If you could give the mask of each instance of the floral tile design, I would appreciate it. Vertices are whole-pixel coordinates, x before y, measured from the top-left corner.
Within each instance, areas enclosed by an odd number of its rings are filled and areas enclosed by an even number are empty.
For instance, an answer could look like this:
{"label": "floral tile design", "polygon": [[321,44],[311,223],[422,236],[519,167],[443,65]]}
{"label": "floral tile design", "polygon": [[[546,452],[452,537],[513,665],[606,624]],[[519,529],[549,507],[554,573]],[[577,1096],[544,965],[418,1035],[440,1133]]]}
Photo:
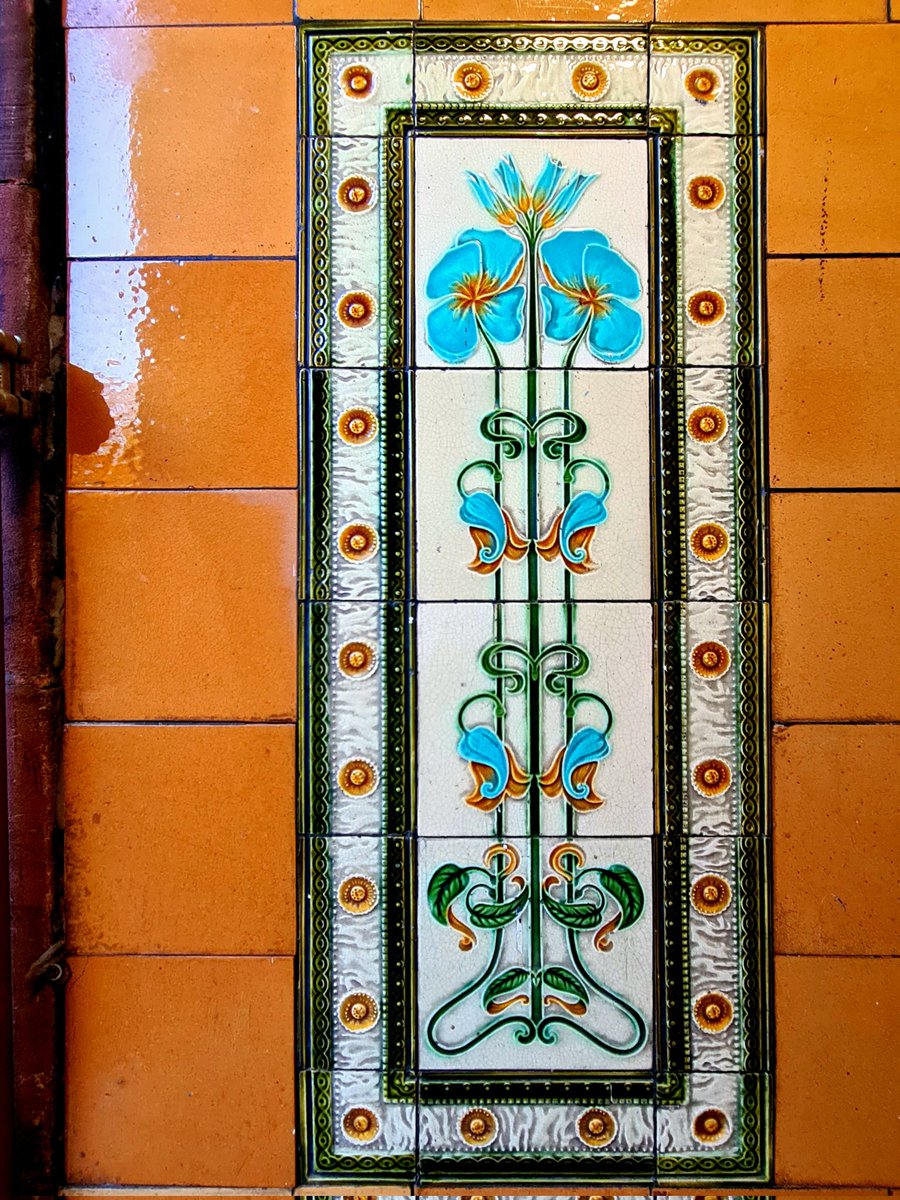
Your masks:
{"label": "floral tile design", "polygon": [[304,198],[302,376],[306,491],[302,596],[302,979],[298,1057],[303,1113],[299,1160],[306,1185],[413,1188],[725,1186],[768,1181],[771,1155],[765,581],[758,208],[757,39],[753,33],[399,26],[368,31],[308,25],[302,46]]}

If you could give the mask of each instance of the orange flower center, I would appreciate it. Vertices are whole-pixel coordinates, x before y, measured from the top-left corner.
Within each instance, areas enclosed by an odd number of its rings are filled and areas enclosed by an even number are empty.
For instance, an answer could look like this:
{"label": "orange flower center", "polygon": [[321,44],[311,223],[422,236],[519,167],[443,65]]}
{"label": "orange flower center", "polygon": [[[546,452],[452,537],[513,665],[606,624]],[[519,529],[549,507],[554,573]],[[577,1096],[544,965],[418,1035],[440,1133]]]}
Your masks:
{"label": "orange flower center", "polygon": [[472,311],[479,316],[500,290],[500,285],[496,278],[480,271],[478,274],[466,276],[453,288],[454,297],[453,308],[463,311]]}
{"label": "orange flower center", "polygon": [[579,308],[590,311],[592,318],[605,316],[610,310],[610,304],[607,287],[591,279],[587,279],[583,288],[573,289],[569,294],[577,301]]}

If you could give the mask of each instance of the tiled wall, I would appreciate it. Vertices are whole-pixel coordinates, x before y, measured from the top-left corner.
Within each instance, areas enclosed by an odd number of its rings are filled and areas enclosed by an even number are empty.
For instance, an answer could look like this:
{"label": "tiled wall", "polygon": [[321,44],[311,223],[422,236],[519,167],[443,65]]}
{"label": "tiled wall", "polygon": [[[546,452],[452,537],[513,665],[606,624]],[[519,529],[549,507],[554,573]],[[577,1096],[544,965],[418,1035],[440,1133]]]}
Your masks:
{"label": "tiled wall", "polygon": [[[295,306],[296,194],[296,52],[290,0],[68,0],[70,302],[66,818],[68,937],[73,956],[67,1019],[67,1172],[70,1183],[288,1189],[294,1184],[294,725],[296,710],[297,415]],[[489,2],[478,19],[772,23],[766,30],[773,658],[777,1073],[776,1182],[783,1187],[884,1190],[900,1182],[900,1079],[895,1068],[900,972],[896,885],[900,695],[897,625],[898,438],[896,297],[900,291],[900,94],[896,87],[900,32],[878,0],[658,0]],[[470,20],[471,4],[447,0],[367,0],[365,18]],[[362,11],[337,0],[309,0],[302,17],[354,19]]]}

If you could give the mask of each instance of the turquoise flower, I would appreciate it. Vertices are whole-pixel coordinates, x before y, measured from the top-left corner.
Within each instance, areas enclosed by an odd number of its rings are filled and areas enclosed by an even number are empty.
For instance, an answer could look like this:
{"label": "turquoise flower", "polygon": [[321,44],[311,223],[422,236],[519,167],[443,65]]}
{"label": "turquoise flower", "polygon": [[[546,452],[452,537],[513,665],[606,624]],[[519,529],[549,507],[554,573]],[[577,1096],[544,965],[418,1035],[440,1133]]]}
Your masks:
{"label": "turquoise flower", "polygon": [[487,492],[477,491],[464,496],[459,512],[460,519],[468,526],[476,548],[475,557],[468,568],[480,574],[489,574],[497,570],[505,556],[515,562],[526,554],[529,544],[518,532],[509,513]]}
{"label": "turquoise flower", "polygon": [[560,162],[548,156],[533,185],[529,188],[511,154],[501,160],[496,169],[499,187],[491,183],[486,176],[467,171],[467,177],[474,195],[492,217],[502,225],[519,227],[527,234],[536,235],[557,225],[571,212],[585,190],[597,176],[576,172],[564,182],[565,169]]}
{"label": "turquoise flower", "polygon": [[428,345],[440,358],[449,363],[461,363],[475,354],[480,334],[490,344],[515,342],[522,334],[525,289],[517,284],[524,268],[525,256],[524,247],[518,239],[503,231],[483,231],[472,229],[462,234],[430,272],[425,289],[427,299],[440,301],[427,316],[425,337]]}
{"label": "turquoise flower", "polygon": [[540,785],[544,793],[552,798],[563,794],[576,811],[587,812],[602,805],[605,800],[594,790],[593,781],[599,763],[610,754],[608,735],[589,725],[577,730],[567,745],[560,750],[549,767],[540,778]]}
{"label": "turquoise flower", "polygon": [[494,731],[486,726],[476,726],[464,732],[458,744],[458,753],[468,761],[474,784],[472,792],[464,798],[466,803],[484,812],[490,812],[508,798],[519,799],[524,796],[528,785],[528,777],[518,763],[511,749],[503,743]]}
{"label": "turquoise flower", "polygon": [[590,556],[591,542],[598,526],[607,519],[605,496],[592,491],[585,491],[574,496],[564,511],[557,515],[546,535],[536,545],[538,552],[545,560],[551,561],[560,555],[568,569],[577,574],[584,574],[592,570],[595,564]]}
{"label": "turquoise flower", "polygon": [[643,316],[626,302],[639,300],[642,284],[636,270],[623,256],[610,247],[608,238],[597,231],[563,231],[542,245],[540,250],[541,266],[548,285],[541,285],[546,335],[553,341],[570,344],[586,332],[588,345],[596,358],[609,363],[623,362],[634,354],[643,340]]}

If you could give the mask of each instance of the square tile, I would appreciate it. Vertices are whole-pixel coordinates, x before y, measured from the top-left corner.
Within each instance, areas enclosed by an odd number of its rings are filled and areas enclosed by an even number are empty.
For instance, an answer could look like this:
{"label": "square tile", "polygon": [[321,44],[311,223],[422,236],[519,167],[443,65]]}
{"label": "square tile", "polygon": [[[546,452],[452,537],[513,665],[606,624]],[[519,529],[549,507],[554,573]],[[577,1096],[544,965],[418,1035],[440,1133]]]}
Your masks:
{"label": "square tile", "polygon": [[898,571],[895,557],[881,553],[879,548],[892,545],[900,516],[900,498],[890,493],[799,494],[777,494],[771,499],[773,717],[777,720],[894,720],[900,712],[900,677],[897,641],[891,636],[897,603]]}
{"label": "square tile", "polygon": [[[528,567],[521,551],[529,533],[529,495],[536,489],[535,530],[541,557],[538,567],[542,599],[562,600],[567,593],[577,601],[650,599],[651,581],[650,417],[647,373],[576,371],[566,385],[558,371],[540,373],[536,436],[543,451],[532,465],[525,450],[530,436],[524,422],[528,384],[525,371],[504,371],[497,401],[498,384],[490,371],[418,370],[414,381],[413,414],[415,451],[416,593],[420,600],[524,600],[528,593]],[[593,496],[599,522],[583,552],[570,550],[580,558],[565,587],[559,568],[559,531],[567,504],[585,504]],[[578,437],[567,452],[566,472],[551,456],[556,438]],[[490,420],[491,411],[499,401],[504,415]],[[500,518],[496,529],[489,523],[492,514]]]}
{"label": "square tile", "polygon": [[[501,798],[509,835],[525,833],[527,776],[537,774],[549,798],[542,801],[542,822],[546,833],[564,835],[575,798],[581,831],[590,836],[647,835],[653,828],[652,688],[653,668],[653,619],[650,605],[591,605],[578,608],[573,648],[546,654],[539,665],[544,695],[540,698],[542,741],[529,762],[527,693],[512,690],[529,675],[526,635],[530,615],[525,605],[419,605],[417,616],[418,797],[416,823],[420,834],[479,836]],[[562,615],[556,605],[540,606],[541,645],[563,644]],[[569,697],[551,690],[569,669],[578,672]],[[510,680],[507,692],[496,693],[497,679]],[[504,627],[499,641],[496,621],[501,615]]]}
{"label": "square tile", "polygon": [[[893,85],[894,65],[900,44],[900,27],[884,22],[883,11],[874,23],[857,25],[832,24],[775,26],[767,33],[766,56],[769,150],[767,164],[769,252],[781,254],[897,253],[900,247],[900,158],[892,132],[897,128],[899,99]],[[876,163],[877,185],[862,214],[859,202],[858,180],[868,174]],[[864,108],[868,114],[865,122],[847,121],[847,114]]]}
{"label": "square tile", "polygon": [[[295,835],[295,730],[289,724],[269,726],[70,725],[65,733],[64,766],[67,945],[78,954],[292,954],[296,943],[295,882],[291,868]],[[267,868],[273,861],[284,865],[275,873]]]}
{"label": "square tile", "polygon": [[[648,1072],[652,1067],[653,1024],[652,923],[653,890],[650,839],[580,838],[574,846],[557,838],[524,839],[488,837],[418,839],[418,958],[419,1064],[421,1072],[593,1072],[623,1069]],[[535,922],[539,925],[538,957],[535,961]],[[443,963],[440,974],[429,968],[435,962]]]}
{"label": "square tile", "polygon": [[[563,141],[540,137],[496,139],[425,136],[415,138],[414,263],[417,309],[422,315],[417,322],[416,365],[423,368],[452,363],[491,368],[496,358],[504,368],[621,365],[640,369],[648,364],[648,143],[644,137]],[[484,302],[474,292],[469,303],[459,290],[481,276],[503,283],[505,290]],[[538,207],[515,219],[519,194],[523,187]],[[617,201],[613,180],[627,188],[634,199],[626,207]],[[484,232],[485,218],[499,222],[500,228]],[[541,308],[525,299],[537,290]],[[448,190],[455,197],[452,207],[446,204]]]}
{"label": "square tile", "polygon": [[293,966],[292,958],[141,957],[73,957],[66,998],[66,1146],[67,1178],[74,1184],[176,1185],[187,1179],[200,1186],[291,1187],[294,1179]]}
{"label": "square tile", "polygon": [[69,718],[76,720],[289,720],[296,714],[296,497],[291,491],[245,491],[227,492],[74,492],[69,494],[67,516],[68,583],[66,685]]}
{"label": "square tile", "polygon": [[[295,302],[296,270],[292,262],[124,262],[72,262],[69,280],[69,338],[67,371],[68,483],[70,487],[144,488],[231,487],[295,487],[297,423]],[[228,385],[224,387],[217,359],[228,344]]]}
{"label": "square tile", "polygon": [[296,250],[296,53],[292,26],[237,26],[70,30],[67,36],[68,90],[68,251],[71,257],[291,255]]}

